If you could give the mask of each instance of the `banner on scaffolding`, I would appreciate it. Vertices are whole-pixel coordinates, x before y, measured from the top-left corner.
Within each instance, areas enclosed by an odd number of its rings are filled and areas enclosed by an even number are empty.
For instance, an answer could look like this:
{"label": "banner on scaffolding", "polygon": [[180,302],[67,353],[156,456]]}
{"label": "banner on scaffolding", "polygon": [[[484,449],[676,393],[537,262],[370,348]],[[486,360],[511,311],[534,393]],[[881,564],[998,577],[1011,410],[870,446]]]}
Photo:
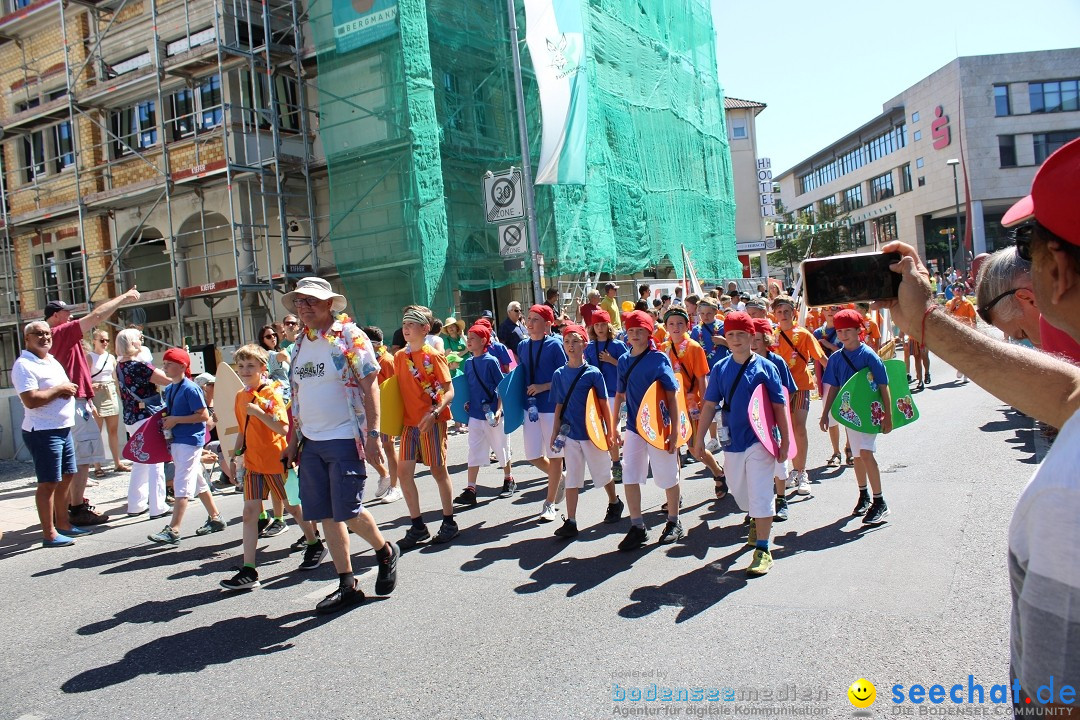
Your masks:
{"label": "banner on scaffolding", "polygon": [[337,52],[344,53],[362,47],[397,33],[398,29],[398,0],[332,0],[332,16]]}
{"label": "banner on scaffolding", "polygon": [[584,30],[581,0],[525,0],[526,22],[526,39],[538,85],[541,108],[541,151],[535,179],[535,184],[586,184],[587,84],[585,66]]}

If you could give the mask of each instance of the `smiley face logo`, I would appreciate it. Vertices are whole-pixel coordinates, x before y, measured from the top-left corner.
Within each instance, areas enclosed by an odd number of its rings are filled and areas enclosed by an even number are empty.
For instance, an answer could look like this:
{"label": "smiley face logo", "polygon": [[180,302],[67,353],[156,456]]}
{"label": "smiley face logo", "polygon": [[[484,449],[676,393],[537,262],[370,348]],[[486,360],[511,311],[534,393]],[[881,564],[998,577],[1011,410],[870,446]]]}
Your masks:
{"label": "smiley face logo", "polygon": [[851,685],[848,689],[848,696],[849,700],[853,706],[860,709],[864,709],[873,704],[876,698],[876,689],[874,685],[866,679],[860,678]]}

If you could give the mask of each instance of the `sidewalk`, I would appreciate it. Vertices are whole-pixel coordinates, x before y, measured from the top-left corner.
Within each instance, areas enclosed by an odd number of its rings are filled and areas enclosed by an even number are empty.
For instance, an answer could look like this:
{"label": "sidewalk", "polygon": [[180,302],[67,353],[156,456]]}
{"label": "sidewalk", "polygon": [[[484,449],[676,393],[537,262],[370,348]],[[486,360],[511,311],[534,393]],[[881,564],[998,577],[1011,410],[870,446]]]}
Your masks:
{"label": "sidewalk", "polygon": [[[11,533],[36,528],[39,524],[35,502],[36,482],[32,464],[14,460],[0,461],[0,533]],[[129,473],[108,474],[104,479],[90,480],[98,485],[88,487],[88,495],[99,512],[123,513],[126,501]]]}

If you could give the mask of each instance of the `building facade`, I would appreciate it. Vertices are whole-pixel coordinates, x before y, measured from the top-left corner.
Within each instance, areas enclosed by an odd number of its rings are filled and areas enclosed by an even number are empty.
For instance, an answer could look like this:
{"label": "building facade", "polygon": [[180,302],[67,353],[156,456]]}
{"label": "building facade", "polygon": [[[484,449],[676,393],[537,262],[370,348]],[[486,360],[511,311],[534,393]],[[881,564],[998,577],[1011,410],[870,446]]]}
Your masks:
{"label": "building facade", "polygon": [[[1009,242],[1000,221],[1008,207],[1027,193],[1037,167],[1054,150],[1080,134],[1078,87],[1080,80],[1080,48],[958,58],[883,104],[883,113],[779,176],[781,197],[786,209],[803,212],[810,218],[819,217],[824,204],[835,205],[847,229],[852,250],[869,252],[896,238],[913,245],[940,270],[950,266],[969,268],[971,256],[1001,248]],[[969,237],[964,254],[958,249],[965,236]]]}
{"label": "building facade", "polygon": [[735,225],[736,245],[745,278],[751,275],[749,259],[752,253],[760,258],[762,276],[768,276],[767,250],[775,249],[775,239],[766,239],[765,212],[762,206],[762,194],[772,195],[772,166],[764,167],[758,153],[756,118],[767,106],[763,103],[730,97],[724,99],[735,189],[736,214]]}

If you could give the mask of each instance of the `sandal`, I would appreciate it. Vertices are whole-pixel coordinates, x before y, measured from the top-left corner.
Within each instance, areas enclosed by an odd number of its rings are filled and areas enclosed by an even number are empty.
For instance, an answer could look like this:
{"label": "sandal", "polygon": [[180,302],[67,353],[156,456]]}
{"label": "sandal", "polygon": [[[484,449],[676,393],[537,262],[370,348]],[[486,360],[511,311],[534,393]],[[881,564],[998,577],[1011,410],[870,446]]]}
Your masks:
{"label": "sandal", "polygon": [[854,458],[850,449],[851,448],[845,448],[846,463],[849,467],[854,465]]}
{"label": "sandal", "polygon": [[829,467],[839,467],[841,463],[841,454],[838,452],[834,452],[827,461],[826,466]]}
{"label": "sandal", "polygon": [[132,471],[132,465],[128,464],[121,463],[116,465],[113,471],[115,473],[127,473]]}
{"label": "sandal", "polygon": [[726,476],[722,475],[714,478],[714,489],[716,500],[722,500],[728,495],[728,487],[726,481]]}
{"label": "sandal", "polygon": [[97,468],[94,472],[93,477],[97,479],[101,479],[106,477],[107,473],[103,468]]}

